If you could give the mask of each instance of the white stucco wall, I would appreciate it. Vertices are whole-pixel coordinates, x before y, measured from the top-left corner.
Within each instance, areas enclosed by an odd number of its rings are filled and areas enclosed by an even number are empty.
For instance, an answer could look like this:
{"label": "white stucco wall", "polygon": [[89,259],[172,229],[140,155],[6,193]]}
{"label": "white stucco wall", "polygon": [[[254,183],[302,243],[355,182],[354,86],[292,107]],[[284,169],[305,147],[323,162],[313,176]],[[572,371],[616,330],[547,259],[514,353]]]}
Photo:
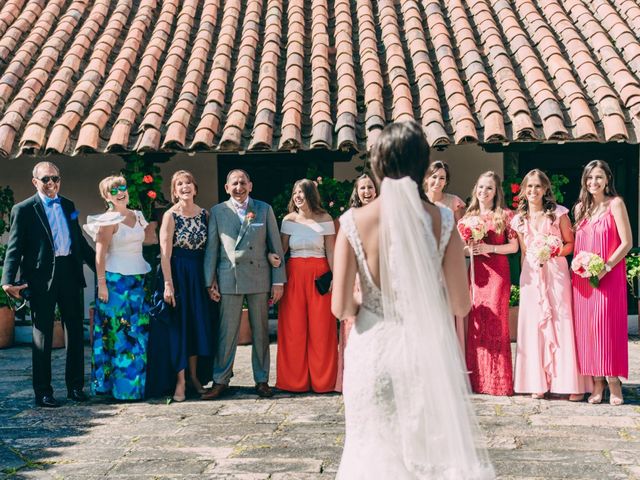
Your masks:
{"label": "white stucco wall", "polygon": [[[35,188],[31,182],[33,166],[40,161],[45,160],[52,161],[60,168],[62,180],[60,193],[73,200],[80,213],[81,224],[85,223],[87,215],[104,211],[104,204],[98,193],[98,184],[101,179],[109,175],[116,174],[123,168],[124,162],[120,156],[99,154],[100,155],[84,155],[72,157],[60,156],[39,157],[25,156],[13,159],[0,158],[0,186],[9,185],[13,190],[16,202],[22,201],[35,193]],[[185,169],[193,173],[199,185],[198,204],[208,209],[218,201],[217,189],[217,163],[215,154],[177,154],[168,161],[160,165],[165,197],[169,199],[169,184],[171,176],[176,170]],[[85,291],[85,317],[88,317],[88,306],[94,298],[93,286],[94,282],[93,272],[85,266],[85,275],[88,287]]]}
{"label": "white stucco wall", "polygon": [[[441,160],[446,162],[450,165],[451,181],[448,191],[457,195],[464,199],[468,197],[479,175],[488,170],[493,170],[502,177],[503,171],[503,153],[487,153],[479,145],[461,145],[459,146],[452,146],[443,151],[432,150],[431,155],[431,160]],[[362,160],[356,158],[349,163],[335,163],[334,168],[334,175],[338,180],[351,179],[357,177],[356,167],[362,165]]]}

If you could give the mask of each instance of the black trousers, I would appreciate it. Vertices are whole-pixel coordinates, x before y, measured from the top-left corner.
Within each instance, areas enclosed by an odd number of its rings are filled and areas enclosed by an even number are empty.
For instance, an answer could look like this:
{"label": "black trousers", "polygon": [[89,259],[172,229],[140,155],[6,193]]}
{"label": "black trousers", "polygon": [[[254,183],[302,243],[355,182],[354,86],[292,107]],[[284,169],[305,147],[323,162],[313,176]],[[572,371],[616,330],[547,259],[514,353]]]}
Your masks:
{"label": "black trousers", "polygon": [[49,288],[32,288],[31,306],[33,323],[32,360],[33,378],[33,387],[36,398],[41,398],[46,395],[53,395],[53,389],[51,383],[51,357],[53,329],[56,304],[59,308],[65,333],[66,351],[66,359],[65,380],[68,391],[83,388],[84,380],[83,301],[83,289],[77,280],[73,267],[73,260],[71,256],[56,258],[54,277]]}

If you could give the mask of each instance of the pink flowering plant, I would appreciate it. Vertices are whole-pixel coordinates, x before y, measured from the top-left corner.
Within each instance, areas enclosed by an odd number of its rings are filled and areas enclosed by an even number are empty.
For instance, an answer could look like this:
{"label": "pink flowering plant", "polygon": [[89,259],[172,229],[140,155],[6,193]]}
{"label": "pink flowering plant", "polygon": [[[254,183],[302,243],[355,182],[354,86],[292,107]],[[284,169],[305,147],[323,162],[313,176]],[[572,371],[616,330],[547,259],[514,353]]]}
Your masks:
{"label": "pink flowering plant", "polygon": [[561,238],[555,235],[537,234],[527,247],[526,255],[538,265],[541,267],[545,264],[552,258],[556,257],[560,254],[563,244]]}
{"label": "pink flowering plant", "polygon": [[592,287],[597,288],[599,285],[599,280],[598,276],[605,270],[605,263],[602,257],[595,253],[584,251],[580,251],[573,259],[571,263],[571,268],[574,273],[583,278],[588,278]]}

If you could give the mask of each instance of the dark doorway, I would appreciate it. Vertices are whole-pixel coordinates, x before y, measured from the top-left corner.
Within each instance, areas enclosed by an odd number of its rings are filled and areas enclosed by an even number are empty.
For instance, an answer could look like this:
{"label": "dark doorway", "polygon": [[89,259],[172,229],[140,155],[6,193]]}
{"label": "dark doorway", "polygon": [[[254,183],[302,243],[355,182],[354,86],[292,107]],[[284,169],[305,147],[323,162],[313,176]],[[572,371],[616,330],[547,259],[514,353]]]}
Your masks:
{"label": "dark doorway", "polygon": [[640,157],[639,146],[620,143],[593,143],[575,144],[560,145],[540,145],[533,151],[520,152],[518,156],[518,170],[519,176],[524,176],[530,169],[539,168],[550,176],[554,174],[563,174],[569,178],[569,183],[563,187],[565,195],[564,203],[567,208],[572,208],[578,197],[583,167],[592,160],[597,159],[606,161],[612,170],[614,177],[616,189],[624,199],[629,214],[634,240],[634,246],[638,241],[638,165]]}
{"label": "dark doorway", "polygon": [[272,204],[273,198],[281,193],[298,179],[305,178],[310,167],[314,167],[320,176],[333,176],[333,162],[347,162],[351,160],[354,153],[350,152],[319,150],[312,150],[293,153],[254,153],[242,155],[234,154],[222,154],[218,156],[218,186],[219,200],[224,201],[228,198],[224,186],[228,172],[237,168],[247,171],[251,177],[253,185],[252,197]]}

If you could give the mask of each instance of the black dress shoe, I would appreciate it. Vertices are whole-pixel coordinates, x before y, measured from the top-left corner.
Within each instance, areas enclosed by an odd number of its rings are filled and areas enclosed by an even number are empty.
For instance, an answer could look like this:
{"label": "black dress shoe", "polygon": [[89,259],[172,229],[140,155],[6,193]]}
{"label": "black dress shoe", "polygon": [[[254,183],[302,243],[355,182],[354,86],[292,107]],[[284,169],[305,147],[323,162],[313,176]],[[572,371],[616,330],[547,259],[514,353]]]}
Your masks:
{"label": "black dress shoe", "polygon": [[70,391],[69,390],[67,397],[67,398],[77,402],[85,402],[89,400],[89,396],[85,394],[83,390],[81,389],[74,389]]}
{"label": "black dress shoe", "polygon": [[51,395],[46,395],[40,398],[36,398],[35,402],[37,406],[47,408],[57,408],[61,406],[61,404]]}
{"label": "black dress shoe", "polygon": [[255,389],[258,396],[262,398],[270,398],[274,395],[273,391],[269,386],[267,382],[259,382],[261,383],[257,383]]}

